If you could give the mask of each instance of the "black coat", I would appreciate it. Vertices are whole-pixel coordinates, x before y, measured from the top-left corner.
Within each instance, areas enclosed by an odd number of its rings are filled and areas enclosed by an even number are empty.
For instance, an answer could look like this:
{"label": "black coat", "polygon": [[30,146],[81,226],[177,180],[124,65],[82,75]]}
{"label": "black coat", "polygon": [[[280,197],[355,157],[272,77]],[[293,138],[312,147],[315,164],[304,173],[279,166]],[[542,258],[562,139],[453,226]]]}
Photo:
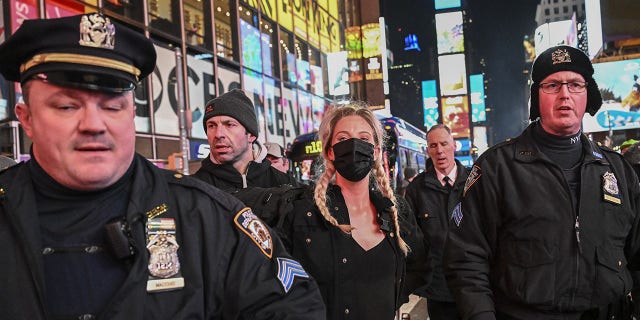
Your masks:
{"label": "black coat", "polygon": [[633,284],[631,270],[638,270],[638,230],[640,219],[640,185],[631,167],[618,153],[600,147],[581,134],[583,160],[580,165],[579,197],[577,207],[573,205],[571,192],[562,170],[540,151],[532,135],[533,126],[540,125],[535,121],[519,137],[492,147],[479,158],[470,172],[460,208],[454,209],[453,218],[456,224],[451,227],[445,251],[445,275],[463,317],[467,319],[482,312],[493,311],[519,319],[554,319],[596,308],[603,308],[622,299],[631,291]]}
{"label": "black coat", "polygon": [[[234,218],[244,207],[241,202],[230,195],[197,180],[158,168],[137,154],[133,162],[134,170],[131,185],[132,194],[127,206],[126,219],[131,229],[130,237],[136,253],[131,262],[126,280],[118,290],[103,312],[101,318],[110,319],[325,319],[325,311],[316,283],[309,278],[295,277],[287,294],[277,275],[280,258],[290,258],[278,238],[273,236],[273,250],[271,259],[263,252],[245,230],[240,228]],[[0,178],[0,250],[3,254],[0,264],[0,281],[2,293],[0,300],[0,319],[48,319],[49,315],[45,305],[42,248],[40,241],[38,213],[35,201],[33,183],[28,165],[20,164],[2,172]],[[147,293],[149,255],[145,245],[145,223],[148,214],[163,204],[169,209],[158,217],[175,219],[177,242],[180,246],[178,252],[184,287],[178,290]]]}
{"label": "black coat", "polygon": [[231,164],[215,164],[208,157],[202,160],[202,166],[193,176],[215,186],[220,189],[229,192],[248,187],[259,187],[264,188],[277,187],[286,184],[297,185],[297,182],[290,176],[272,167],[270,162],[265,160],[259,163],[252,161],[250,162],[246,173],[242,175]]}
{"label": "black coat", "polygon": [[[371,296],[366,293],[352,291],[349,275],[372,266],[354,265],[351,261],[349,248],[337,245],[346,234],[328,222],[322,215],[312,200],[312,190],[309,189],[307,197],[295,201],[294,208],[285,218],[280,235],[289,251],[318,282],[327,308],[327,319],[358,319],[358,310],[349,309],[352,298],[356,295]],[[424,277],[428,263],[420,230],[416,225],[414,216],[401,198],[398,212],[402,237],[412,250],[407,258],[397,243],[395,227],[391,219],[390,207],[393,203],[378,192],[371,191],[370,197],[378,212],[381,229],[386,235],[384,240],[390,243],[395,253],[394,257],[396,261],[395,288],[380,288],[381,291],[394,290],[396,299],[390,303],[396,307],[392,310],[380,310],[380,316],[391,314],[392,320],[394,310],[408,300],[408,293],[425,282]],[[330,211],[340,224],[349,224],[348,212],[339,186],[329,186],[327,193],[330,205]],[[371,308],[379,307],[375,301],[371,301]],[[345,313],[346,308],[351,311]]]}
{"label": "black coat", "polygon": [[414,178],[407,188],[405,197],[416,217],[417,222],[428,244],[431,262],[430,274],[428,275],[429,285],[420,288],[414,292],[421,296],[438,301],[449,302],[454,301],[446,283],[442,267],[442,260],[445,242],[449,228],[451,214],[455,206],[459,202],[469,170],[456,160],[457,176],[451,191],[443,186],[438,179],[432,160],[428,159],[426,166],[426,170]]}

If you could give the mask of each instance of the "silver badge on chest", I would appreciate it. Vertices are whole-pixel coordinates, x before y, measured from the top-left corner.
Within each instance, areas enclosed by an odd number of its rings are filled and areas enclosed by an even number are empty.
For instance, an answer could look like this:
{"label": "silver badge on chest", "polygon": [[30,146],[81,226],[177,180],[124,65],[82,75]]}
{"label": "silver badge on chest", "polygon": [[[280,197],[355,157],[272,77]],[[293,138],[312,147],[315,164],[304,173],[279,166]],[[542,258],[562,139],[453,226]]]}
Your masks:
{"label": "silver badge on chest", "polygon": [[181,267],[178,252],[179,246],[176,236],[176,226],[173,218],[158,218],[161,214],[165,213],[167,209],[165,204],[147,213],[148,218],[147,225],[147,249],[149,253],[149,260],[148,264],[149,278],[147,282],[147,292],[153,292],[179,289],[184,287],[184,279],[181,275],[180,268]]}
{"label": "silver badge on chest", "polygon": [[176,242],[175,236],[162,231],[161,233],[151,236],[147,248],[150,254],[150,258],[148,268],[151,275],[161,278],[167,278],[177,274],[180,268],[180,264],[177,253],[179,246]]}
{"label": "silver badge on chest", "polygon": [[621,204],[621,199],[617,179],[614,173],[610,172],[605,172],[602,177],[603,195],[603,199],[608,202],[616,204]]}

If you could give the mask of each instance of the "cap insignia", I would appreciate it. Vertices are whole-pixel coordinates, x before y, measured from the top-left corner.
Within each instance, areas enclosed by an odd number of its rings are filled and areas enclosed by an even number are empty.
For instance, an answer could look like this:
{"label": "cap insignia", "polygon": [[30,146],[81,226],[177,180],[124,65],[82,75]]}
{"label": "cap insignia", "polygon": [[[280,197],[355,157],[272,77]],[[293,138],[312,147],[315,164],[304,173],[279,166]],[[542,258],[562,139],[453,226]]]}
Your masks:
{"label": "cap insignia", "polygon": [[80,37],[79,44],[85,46],[109,49],[113,49],[115,44],[115,27],[111,22],[109,18],[96,13],[97,14],[86,15],[82,16],[79,27],[80,31]]}
{"label": "cap insignia", "polygon": [[552,53],[552,64],[571,62],[571,58],[567,50],[565,49],[558,49]]}

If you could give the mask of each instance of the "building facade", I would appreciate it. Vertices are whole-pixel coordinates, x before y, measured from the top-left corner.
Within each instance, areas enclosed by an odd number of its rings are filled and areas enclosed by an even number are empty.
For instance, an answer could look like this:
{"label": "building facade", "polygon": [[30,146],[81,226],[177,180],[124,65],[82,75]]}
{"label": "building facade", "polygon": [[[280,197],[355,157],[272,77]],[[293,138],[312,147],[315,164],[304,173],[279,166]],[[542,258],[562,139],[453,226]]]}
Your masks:
{"label": "building facade", "polygon": [[567,20],[571,20],[574,13],[579,17],[585,17],[585,0],[541,0],[536,11],[536,17],[535,19],[538,25],[558,21]]}
{"label": "building facade", "polygon": [[[3,32],[0,36],[0,43],[26,19],[39,18],[52,18],[99,11],[143,33],[154,41],[158,57],[156,68],[151,76],[139,86],[135,93],[136,107],[136,150],[160,166],[167,166],[169,158],[177,153],[189,153],[188,158],[193,163],[208,155],[208,146],[202,120],[205,102],[234,88],[242,88],[254,102],[260,128],[260,140],[275,142],[288,146],[298,135],[317,130],[326,108],[339,99],[348,99],[350,94],[330,95],[331,87],[336,82],[328,77],[327,54],[344,50],[344,2],[336,0],[222,0],[211,1],[190,0],[10,0],[2,2],[4,16],[0,16]],[[0,153],[19,159],[28,159],[30,142],[22,132],[13,112],[13,105],[21,98],[20,87],[0,79],[1,98],[0,103]]]}

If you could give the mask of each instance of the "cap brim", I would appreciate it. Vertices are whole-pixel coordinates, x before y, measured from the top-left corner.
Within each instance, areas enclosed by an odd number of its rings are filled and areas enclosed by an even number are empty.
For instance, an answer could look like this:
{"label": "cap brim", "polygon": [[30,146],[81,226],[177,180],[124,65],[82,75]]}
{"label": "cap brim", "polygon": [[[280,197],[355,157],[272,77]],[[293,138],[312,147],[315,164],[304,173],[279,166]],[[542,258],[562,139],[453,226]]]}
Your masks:
{"label": "cap brim", "polygon": [[118,93],[135,90],[136,86],[136,79],[134,75],[126,72],[109,68],[99,66],[75,63],[57,62],[40,64],[35,66],[22,73],[20,81],[23,83],[33,78],[49,82],[53,84],[65,87],[81,88],[91,90],[95,90]]}

